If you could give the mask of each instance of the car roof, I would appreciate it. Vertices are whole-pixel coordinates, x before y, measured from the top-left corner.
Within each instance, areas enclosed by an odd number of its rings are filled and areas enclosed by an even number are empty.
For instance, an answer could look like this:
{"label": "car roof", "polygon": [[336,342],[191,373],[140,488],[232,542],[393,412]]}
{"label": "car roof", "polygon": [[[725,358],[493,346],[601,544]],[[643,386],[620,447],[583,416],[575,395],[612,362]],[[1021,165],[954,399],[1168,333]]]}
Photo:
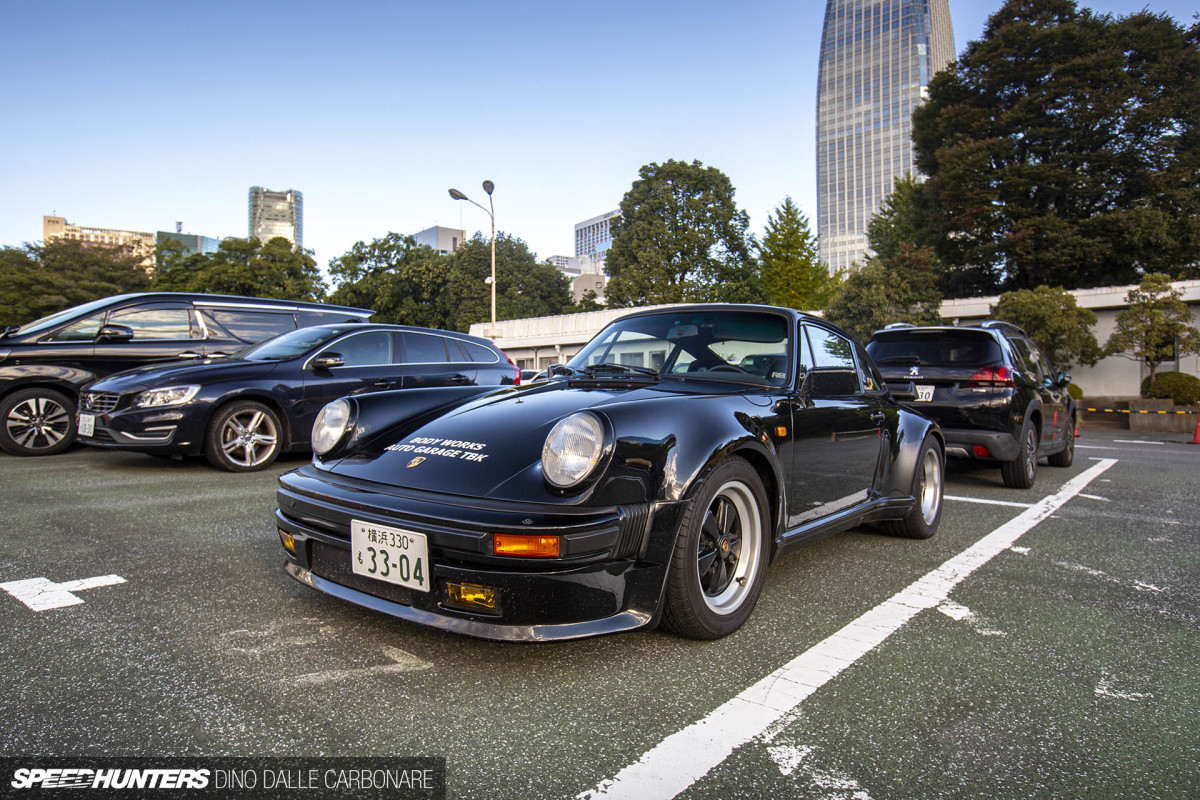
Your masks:
{"label": "car roof", "polygon": [[1027,333],[1021,328],[1013,323],[1000,320],[985,320],[980,322],[964,325],[921,326],[904,323],[897,323],[875,331],[871,335],[872,339],[882,336],[901,335],[909,333],[976,331],[990,333],[1013,334],[1028,337]]}
{"label": "car roof", "polygon": [[114,303],[130,300],[189,300],[200,304],[223,305],[239,305],[243,306],[258,304],[279,308],[290,308],[310,310],[330,310],[340,312],[352,312],[358,315],[370,315],[375,312],[370,309],[312,301],[292,300],[218,294],[185,292],[144,292],[140,293],[128,293],[112,296],[106,299]]}
{"label": "car roof", "polygon": [[343,328],[348,324],[354,327],[347,328],[346,332],[353,330],[381,330],[432,334],[444,336],[483,344],[490,347],[496,347],[491,340],[456,331],[388,323],[361,322],[328,323],[314,326],[309,326],[305,329],[330,329]]}

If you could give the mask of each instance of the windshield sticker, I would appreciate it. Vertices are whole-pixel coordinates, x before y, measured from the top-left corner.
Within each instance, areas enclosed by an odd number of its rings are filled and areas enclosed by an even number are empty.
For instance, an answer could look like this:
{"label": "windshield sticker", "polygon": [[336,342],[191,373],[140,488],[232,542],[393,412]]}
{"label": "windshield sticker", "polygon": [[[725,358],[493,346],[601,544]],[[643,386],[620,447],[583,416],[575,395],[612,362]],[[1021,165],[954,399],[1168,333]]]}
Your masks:
{"label": "windshield sticker", "polygon": [[411,453],[427,456],[436,456],[462,460],[479,463],[488,458],[488,454],[479,452],[487,448],[485,443],[425,437],[416,437],[402,444],[395,444],[388,446],[385,450],[394,452]]}

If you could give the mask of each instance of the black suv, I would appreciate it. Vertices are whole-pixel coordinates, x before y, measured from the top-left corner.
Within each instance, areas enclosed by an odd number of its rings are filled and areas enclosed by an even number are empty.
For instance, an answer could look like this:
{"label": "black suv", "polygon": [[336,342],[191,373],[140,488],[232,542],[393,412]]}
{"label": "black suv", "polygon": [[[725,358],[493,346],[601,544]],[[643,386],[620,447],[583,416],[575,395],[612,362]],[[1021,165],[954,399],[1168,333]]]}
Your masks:
{"label": "black suv", "polygon": [[1051,466],[1068,467],[1073,463],[1077,414],[1075,403],[1067,390],[1071,375],[1054,369],[1049,360],[1020,327],[1004,322],[988,321],[972,326],[919,327],[906,324],[892,325],[875,333],[865,347],[881,371],[893,395],[907,407],[937,421],[946,437],[946,456],[998,461],[1005,486],[1028,489],[1035,481],[1038,458],[1046,455]]}
{"label": "black suv", "polygon": [[163,292],[118,295],[73,307],[22,326],[9,326],[0,331],[0,448],[17,456],[51,455],[67,448],[76,437],[76,411],[81,386],[112,373],[166,360],[226,357],[248,346],[287,331],[327,323],[366,320],[373,312],[366,309],[301,302],[230,296]]}

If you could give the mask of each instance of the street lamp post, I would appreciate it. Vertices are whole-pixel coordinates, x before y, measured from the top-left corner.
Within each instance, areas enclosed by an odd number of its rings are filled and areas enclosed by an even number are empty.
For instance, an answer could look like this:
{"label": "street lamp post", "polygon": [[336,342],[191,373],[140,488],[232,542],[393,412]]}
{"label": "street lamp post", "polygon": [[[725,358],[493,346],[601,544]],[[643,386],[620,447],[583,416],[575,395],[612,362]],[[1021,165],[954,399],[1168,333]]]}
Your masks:
{"label": "street lamp post", "polygon": [[491,291],[491,325],[488,335],[494,339],[499,335],[496,326],[496,271],[495,248],[495,228],[494,205],[492,198],[494,183],[490,180],[483,180],[482,187],[489,198],[489,208],[485,208],[480,204],[472,200],[459,190],[453,188],[449,189],[450,196],[456,200],[464,200],[473,204],[488,213],[491,221],[491,273],[488,281]]}

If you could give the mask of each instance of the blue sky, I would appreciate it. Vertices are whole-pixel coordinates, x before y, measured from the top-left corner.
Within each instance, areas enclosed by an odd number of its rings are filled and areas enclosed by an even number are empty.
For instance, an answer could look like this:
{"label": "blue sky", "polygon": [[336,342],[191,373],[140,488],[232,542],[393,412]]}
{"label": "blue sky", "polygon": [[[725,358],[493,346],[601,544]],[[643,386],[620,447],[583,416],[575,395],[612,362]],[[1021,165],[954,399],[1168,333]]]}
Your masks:
{"label": "blue sky", "polygon": [[[185,231],[217,237],[247,235],[247,189],[253,185],[304,192],[306,243],[322,266],[355,244],[394,231],[410,234],[434,224],[487,231],[487,214],[447,196],[452,185],[487,205],[479,183],[494,180],[497,227],[525,239],[538,256],[573,255],[573,224],[615,208],[645,163],[697,159],[728,174],[757,234],[783,198],[791,195],[815,224],[815,97],[823,2],[616,0],[601,4],[523,0],[504,2],[210,2],[202,4],[134,1],[36,3],[2,0],[0,64],[0,246],[40,240],[42,214],[59,214],[75,224],[149,231],[170,230],[181,220]],[[1098,0],[1080,5],[1119,16],[1148,8],[1190,25],[1195,0]],[[951,0],[956,52],[980,36],[987,17],[1000,3]]]}

